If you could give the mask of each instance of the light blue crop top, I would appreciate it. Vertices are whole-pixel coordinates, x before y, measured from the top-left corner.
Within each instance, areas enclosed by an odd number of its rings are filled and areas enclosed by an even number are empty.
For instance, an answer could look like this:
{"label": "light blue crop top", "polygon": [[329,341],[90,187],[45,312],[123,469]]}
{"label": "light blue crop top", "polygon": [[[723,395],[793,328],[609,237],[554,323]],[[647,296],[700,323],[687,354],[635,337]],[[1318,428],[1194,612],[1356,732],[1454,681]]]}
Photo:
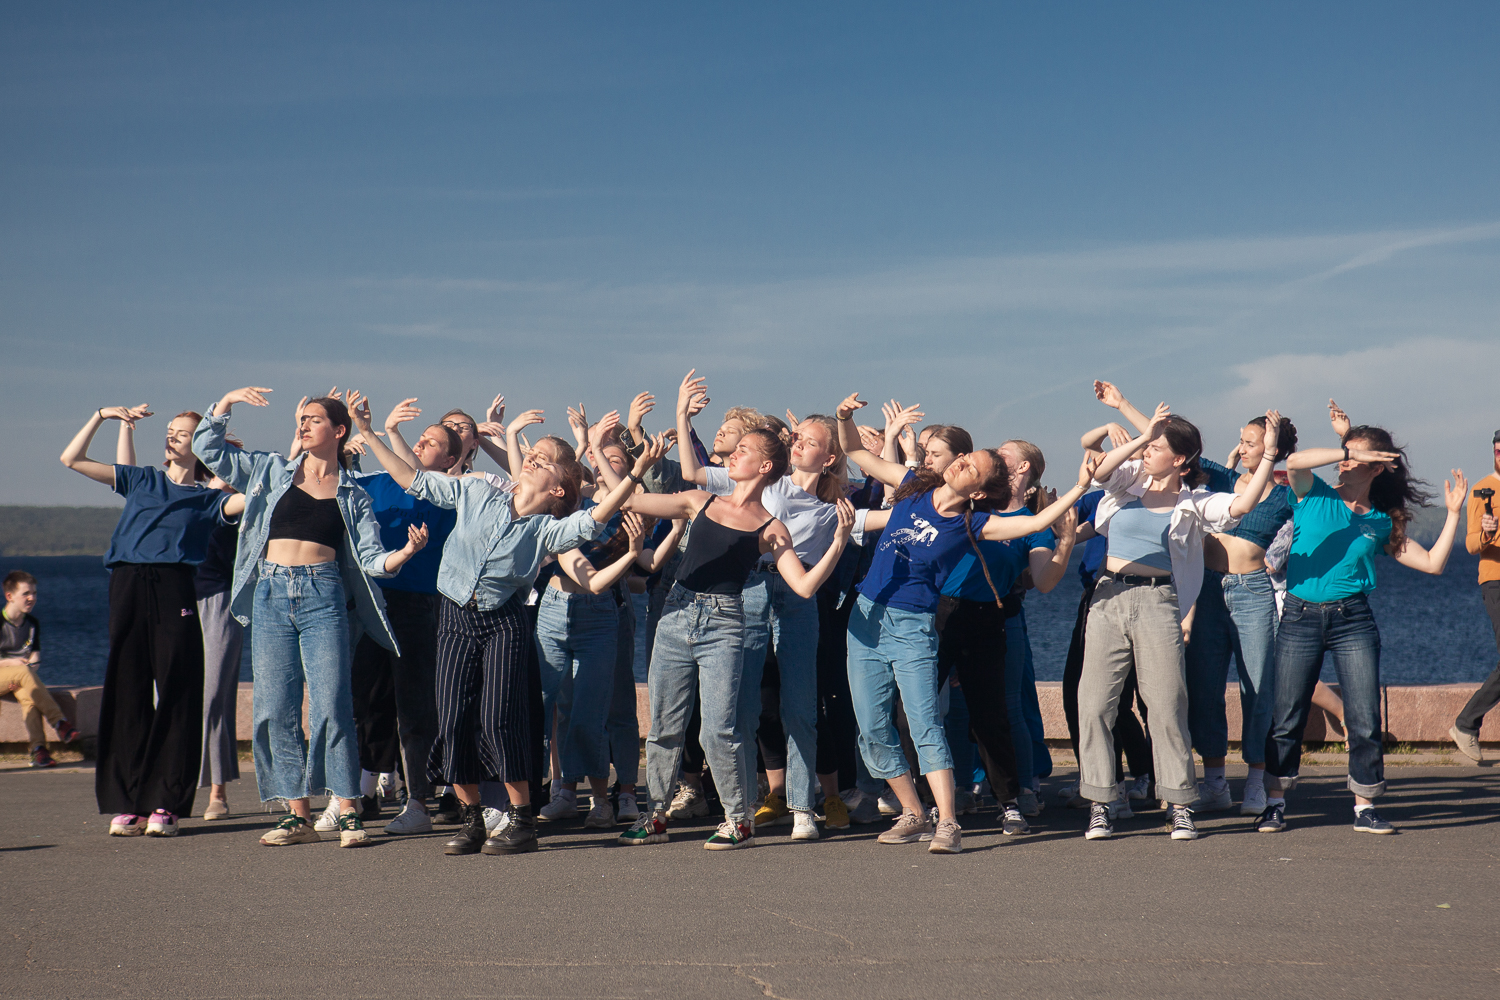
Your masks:
{"label": "light blue crop top", "polygon": [[1173,507],[1157,512],[1146,508],[1136,499],[1124,505],[1114,515],[1108,524],[1109,557],[1137,563],[1171,573],[1172,567],[1168,543],[1168,534],[1173,512]]}

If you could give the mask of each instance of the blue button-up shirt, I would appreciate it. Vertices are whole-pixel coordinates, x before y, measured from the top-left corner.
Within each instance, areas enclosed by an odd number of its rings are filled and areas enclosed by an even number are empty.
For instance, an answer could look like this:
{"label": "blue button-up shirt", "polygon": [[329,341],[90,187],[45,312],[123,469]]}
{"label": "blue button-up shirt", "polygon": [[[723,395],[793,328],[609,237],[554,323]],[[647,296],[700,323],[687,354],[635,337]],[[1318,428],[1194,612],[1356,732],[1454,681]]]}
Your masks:
{"label": "blue button-up shirt", "polygon": [[502,607],[517,591],[530,589],[545,556],[569,550],[598,537],[605,527],[587,511],[579,511],[559,520],[545,513],[517,519],[514,514],[512,493],[493,487],[482,478],[458,477],[423,471],[417,473],[407,493],[443,508],[457,510],[457,523],[444,545],[438,576],[438,591],[457,604],[467,604],[472,597],[481,611]]}

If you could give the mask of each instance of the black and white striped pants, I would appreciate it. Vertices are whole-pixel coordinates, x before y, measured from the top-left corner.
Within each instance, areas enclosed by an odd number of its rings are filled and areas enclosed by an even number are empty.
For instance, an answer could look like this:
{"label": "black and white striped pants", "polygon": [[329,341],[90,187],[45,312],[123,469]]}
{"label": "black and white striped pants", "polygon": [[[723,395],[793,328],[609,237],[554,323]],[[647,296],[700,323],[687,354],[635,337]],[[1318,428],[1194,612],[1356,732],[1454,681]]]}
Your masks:
{"label": "black and white striped pants", "polygon": [[439,609],[436,690],[440,727],[428,763],[428,776],[434,784],[473,784],[487,779],[520,783],[531,779],[532,755],[527,654],[534,640],[522,597],[519,593],[498,609],[482,610],[462,606],[444,597]]}

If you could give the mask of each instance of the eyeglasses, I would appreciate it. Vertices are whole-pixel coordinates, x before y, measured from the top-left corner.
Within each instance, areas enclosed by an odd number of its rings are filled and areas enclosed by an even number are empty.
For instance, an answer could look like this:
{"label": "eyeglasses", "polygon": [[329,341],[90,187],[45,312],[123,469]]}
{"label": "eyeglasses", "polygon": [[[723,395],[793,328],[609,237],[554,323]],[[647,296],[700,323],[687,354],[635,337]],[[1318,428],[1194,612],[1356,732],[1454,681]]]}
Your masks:
{"label": "eyeglasses", "polygon": [[455,421],[444,421],[442,425],[462,435],[466,431],[471,434],[477,433],[477,426],[471,423]]}

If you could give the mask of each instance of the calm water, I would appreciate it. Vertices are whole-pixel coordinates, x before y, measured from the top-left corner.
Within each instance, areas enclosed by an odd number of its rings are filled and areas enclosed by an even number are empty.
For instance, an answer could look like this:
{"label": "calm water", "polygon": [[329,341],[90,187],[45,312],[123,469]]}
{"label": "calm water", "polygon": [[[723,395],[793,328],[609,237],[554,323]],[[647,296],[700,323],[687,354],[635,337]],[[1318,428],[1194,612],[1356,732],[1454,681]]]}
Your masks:
{"label": "calm water", "polygon": [[[1478,682],[1493,669],[1497,658],[1494,636],[1477,588],[1477,558],[1459,550],[1451,556],[1446,574],[1436,578],[1406,569],[1388,558],[1379,561],[1380,585],[1372,600],[1383,637],[1382,676],[1390,684]],[[98,557],[16,558],[4,569],[23,568],[38,578],[40,595],[36,613],[42,623],[45,655],[44,682],[59,686],[101,684],[107,655],[107,574]],[[1073,570],[1052,594],[1029,594],[1027,612],[1039,680],[1060,681],[1081,587]],[[241,680],[251,679],[248,643],[241,667]],[[1325,679],[1335,679],[1325,666]]]}

